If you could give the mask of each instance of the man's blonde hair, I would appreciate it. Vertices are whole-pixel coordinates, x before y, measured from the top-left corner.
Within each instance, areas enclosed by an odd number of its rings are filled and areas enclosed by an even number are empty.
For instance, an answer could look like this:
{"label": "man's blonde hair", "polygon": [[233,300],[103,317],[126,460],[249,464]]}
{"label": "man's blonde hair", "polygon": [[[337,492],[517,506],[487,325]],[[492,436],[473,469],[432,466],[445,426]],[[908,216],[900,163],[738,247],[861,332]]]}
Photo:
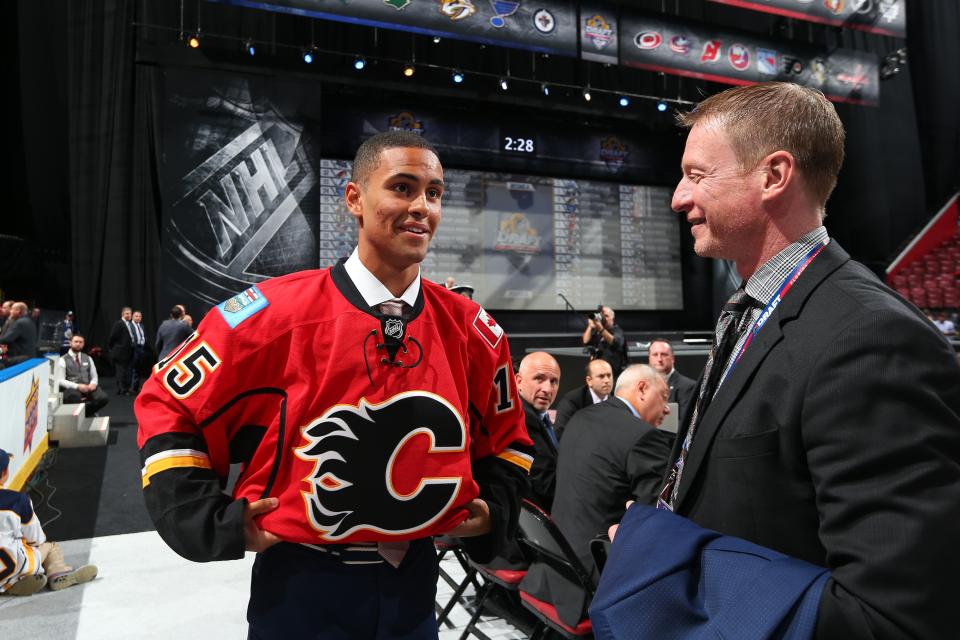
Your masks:
{"label": "man's blonde hair", "polygon": [[688,129],[701,122],[719,126],[728,136],[742,170],[749,171],[770,153],[781,150],[792,153],[810,194],[822,208],[835,186],[844,155],[845,131],[833,105],[820,91],[787,82],[769,82],[755,85],[732,88],[709,97],[700,103],[690,112],[676,114],[679,125]]}

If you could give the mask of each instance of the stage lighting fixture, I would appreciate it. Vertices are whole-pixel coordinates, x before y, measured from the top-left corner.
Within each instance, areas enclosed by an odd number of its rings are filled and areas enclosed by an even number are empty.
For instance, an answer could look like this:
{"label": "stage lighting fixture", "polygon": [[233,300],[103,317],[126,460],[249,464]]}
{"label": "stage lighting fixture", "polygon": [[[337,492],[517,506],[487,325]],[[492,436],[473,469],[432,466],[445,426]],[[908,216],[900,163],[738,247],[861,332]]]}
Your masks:
{"label": "stage lighting fixture", "polygon": [[355,69],[359,71],[364,69],[366,65],[366,60],[362,57],[357,57],[354,61],[353,65]]}
{"label": "stage lighting fixture", "polygon": [[499,85],[501,89],[501,90],[506,91],[509,89],[509,84],[507,78],[503,77],[501,77],[499,81]]}
{"label": "stage lighting fixture", "polygon": [[404,76],[409,78],[413,76],[415,72],[415,68],[413,63],[407,63],[403,68],[402,72]]}
{"label": "stage lighting fixture", "polygon": [[592,100],[592,96],[589,89],[584,89],[583,92],[583,99],[588,102]]}
{"label": "stage lighting fixture", "polygon": [[251,56],[255,56],[256,51],[254,43],[251,39],[247,39],[244,45],[246,52]]}
{"label": "stage lighting fixture", "polygon": [[188,40],[188,46],[195,49],[200,47],[200,39],[199,34],[191,34]]}
{"label": "stage lighting fixture", "polygon": [[630,102],[629,98],[625,96],[621,96],[619,99],[619,105],[624,108],[629,106]]}
{"label": "stage lighting fixture", "polygon": [[550,94],[550,90],[549,86],[545,83],[541,84],[541,90],[543,95],[545,96],[549,96]]}
{"label": "stage lighting fixture", "polygon": [[463,73],[458,70],[454,70],[452,74],[452,80],[455,84],[459,84],[464,81],[464,77]]}
{"label": "stage lighting fixture", "polygon": [[314,57],[311,49],[305,49],[302,54],[302,59],[306,64],[310,64],[314,61]]}
{"label": "stage lighting fixture", "polygon": [[433,43],[435,44],[439,44],[441,41],[441,37],[439,36],[434,36],[433,39]]}
{"label": "stage lighting fixture", "polygon": [[657,109],[659,112],[663,112],[667,111],[668,107],[668,105],[663,101],[659,101],[657,104]]}

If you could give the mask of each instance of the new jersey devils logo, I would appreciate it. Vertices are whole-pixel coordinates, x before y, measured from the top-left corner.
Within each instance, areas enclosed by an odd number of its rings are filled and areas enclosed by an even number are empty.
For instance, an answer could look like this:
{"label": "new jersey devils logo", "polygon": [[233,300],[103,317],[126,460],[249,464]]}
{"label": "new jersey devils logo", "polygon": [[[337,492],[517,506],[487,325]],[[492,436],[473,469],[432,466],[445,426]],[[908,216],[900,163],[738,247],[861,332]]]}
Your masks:
{"label": "new jersey devils logo", "polygon": [[[358,406],[336,405],[302,429],[305,444],[296,450],[297,457],[314,463],[313,470],[304,480],[310,484],[310,491],[302,491],[310,524],[327,540],[338,541],[362,530],[399,535],[423,530],[440,518],[455,500],[463,479],[459,476],[429,476],[457,462],[443,463],[436,454],[463,452],[465,448],[465,430],[462,418],[446,400],[422,390],[401,393],[375,406],[362,399]],[[407,446],[425,448],[425,454],[417,458],[402,455]],[[402,470],[397,462],[405,457]]]}

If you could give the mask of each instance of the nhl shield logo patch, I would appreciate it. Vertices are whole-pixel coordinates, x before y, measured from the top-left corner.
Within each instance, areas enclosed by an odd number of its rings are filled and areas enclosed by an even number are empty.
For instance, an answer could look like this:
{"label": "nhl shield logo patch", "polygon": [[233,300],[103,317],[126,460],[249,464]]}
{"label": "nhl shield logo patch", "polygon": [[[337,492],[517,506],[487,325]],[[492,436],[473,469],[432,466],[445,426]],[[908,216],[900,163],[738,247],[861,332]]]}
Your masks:
{"label": "nhl shield logo patch", "polygon": [[387,319],[383,329],[384,334],[395,339],[402,339],[404,333],[402,320],[396,319]]}

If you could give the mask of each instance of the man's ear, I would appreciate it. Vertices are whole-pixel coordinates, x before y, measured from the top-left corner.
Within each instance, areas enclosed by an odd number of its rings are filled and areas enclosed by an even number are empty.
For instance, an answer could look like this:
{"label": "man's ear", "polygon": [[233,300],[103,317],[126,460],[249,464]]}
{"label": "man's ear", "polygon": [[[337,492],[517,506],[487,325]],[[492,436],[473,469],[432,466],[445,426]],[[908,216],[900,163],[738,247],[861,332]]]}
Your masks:
{"label": "man's ear", "polygon": [[762,199],[772,199],[781,196],[796,178],[796,160],[789,151],[779,150],[768,155],[763,162],[764,169],[765,167]]}
{"label": "man's ear", "polygon": [[347,183],[344,192],[344,201],[350,213],[357,219],[358,223],[362,226],[363,196],[361,187],[356,183],[352,181]]}

